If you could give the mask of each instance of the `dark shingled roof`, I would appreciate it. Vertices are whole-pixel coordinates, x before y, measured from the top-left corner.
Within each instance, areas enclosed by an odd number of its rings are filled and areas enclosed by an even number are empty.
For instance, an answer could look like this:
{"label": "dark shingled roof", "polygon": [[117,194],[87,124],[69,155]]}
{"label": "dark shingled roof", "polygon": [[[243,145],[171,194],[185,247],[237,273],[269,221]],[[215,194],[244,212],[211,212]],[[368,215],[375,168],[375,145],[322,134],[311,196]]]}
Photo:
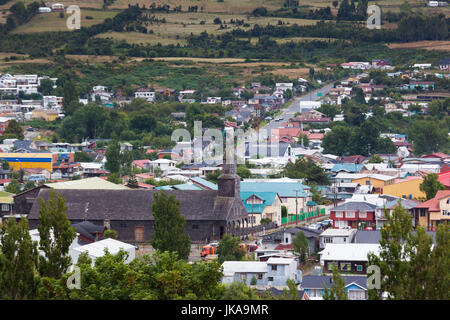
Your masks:
{"label": "dark shingled roof", "polygon": [[[354,243],[366,243],[377,244],[381,238],[381,234],[380,230],[357,230],[356,234],[353,240]],[[427,234],[433,238],[433,241],[435,245],[436,243],[436,232],[434,231],[426,231]],[[416,231],[413,231],[414,235]]]}
{"label": "dark shingled roof", "polygon": [[94,240],[95,240],[95,238],[94,234],[97,233],[102,233],[106,227],[102,226],[96,225],[88,221],[83,221],[75,224],[72,224],[72,228],[73,226],[79,234],[89,239]]}
{"label": "dark shingled roof", "polygon": [[[310,275],[308,276],[304,276],[302,280],[301,287],[303,289],[322,289],[324,284],[329,288],[331,283],[332,276],[316,276]],[[345,286],[347,286],[353,282],[354,283],[366,289],[367,289],[367,276],[343,276],[345,282]]]}
{"label": "dark shingled roof", "polygon": [[[156,190],[72,190],[68,189],[55,191],[64,197],[68,208],[67,215],[70,220],[103,220],[107,219],[112,220],[153,220],[151,209],[154,198],[154,193],[160,191]],[[168,195],[175,195],[176,199],[180,202],[180,210],[182,215],[188,220],[219,220],[221,221],[248,217],[244,206],[242,210],[230,210],[236,198],[228,197],[221,197],[217,196],[217,191],[198,190],[192,191],[171,190],[169,191],[163,191]],[[35,200],[28,219],[38,219],[38,213],[39,203],[41,196],[46,202],[50,197],[51,189],[41,189]]]}

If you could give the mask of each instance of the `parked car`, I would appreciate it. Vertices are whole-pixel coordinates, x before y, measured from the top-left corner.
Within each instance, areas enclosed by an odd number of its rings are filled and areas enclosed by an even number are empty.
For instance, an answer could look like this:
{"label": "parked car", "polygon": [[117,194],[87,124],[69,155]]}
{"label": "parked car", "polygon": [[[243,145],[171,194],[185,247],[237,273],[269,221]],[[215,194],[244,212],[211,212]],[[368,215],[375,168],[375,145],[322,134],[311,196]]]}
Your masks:
{"label": "parked car", "polygon": [[34,128],[32,127],[30,127],[26,129],[27,131],[32,132],[34,131]]}
{"label": "parked car", "polygon": [[308,226],[308,228],[317,230],[319,228],[317,224],[312,224]]}

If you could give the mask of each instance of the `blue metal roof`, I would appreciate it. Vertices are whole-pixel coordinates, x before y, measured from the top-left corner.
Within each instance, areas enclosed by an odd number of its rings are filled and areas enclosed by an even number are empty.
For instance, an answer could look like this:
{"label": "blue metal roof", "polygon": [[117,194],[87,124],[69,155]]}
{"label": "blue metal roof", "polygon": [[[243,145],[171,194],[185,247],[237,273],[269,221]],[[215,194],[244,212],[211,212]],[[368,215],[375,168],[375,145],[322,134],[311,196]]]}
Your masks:
{"label": "blue metal roof", "polygon": [[[191,178],[191,182],[192,181],[201,185],[200,188],[210,190],[217,190],[217,185],[205,179],[198,177],[193,177],[195,178]],[[205,187],[202,187],[203,186]]]}
{"label": "blue metal roof", "polygon": [[331,170],[332,172],[347,171],[345,172],[355,173],[359,173],[363,167],[365,165],[361,164],[343,163],[341,164],[335,164]]}
{"label": "blue metal roof", "polygon": [[251,182],[241,181],[240,188],[241,192],[272,192],[277,193],[281,197],[296,197],[296,190],[298,190],[297,197],[306,197],[307,195],[305,191],[306,186],[299,182]]}
{"label": "blue metal roof", "polygon": [[[240,195],[244,205],[246,208],[248,213],[262,213],[267,205],[272,205],[274,200],[275,200],[277,194],[278,193],[274,191],[272,192],[242,192],[241,190]],[[247,204],[246,201],[250,196],[254,195],[259,198],[263,200],[263,204]]]}

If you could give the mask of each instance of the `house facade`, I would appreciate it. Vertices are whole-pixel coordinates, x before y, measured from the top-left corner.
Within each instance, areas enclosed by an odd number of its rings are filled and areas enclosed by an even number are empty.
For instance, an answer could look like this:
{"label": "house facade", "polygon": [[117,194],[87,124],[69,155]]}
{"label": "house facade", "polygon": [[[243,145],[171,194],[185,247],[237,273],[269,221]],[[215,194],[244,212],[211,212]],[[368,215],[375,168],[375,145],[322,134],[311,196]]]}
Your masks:
{"label": "house facade", "polygon": [[375,213],[377,206],[366,202],[348,202],[338,206],[330,209],[330,217],[333,221],[333,228],[347,228],[358,229],[366,227],[375,227]]}

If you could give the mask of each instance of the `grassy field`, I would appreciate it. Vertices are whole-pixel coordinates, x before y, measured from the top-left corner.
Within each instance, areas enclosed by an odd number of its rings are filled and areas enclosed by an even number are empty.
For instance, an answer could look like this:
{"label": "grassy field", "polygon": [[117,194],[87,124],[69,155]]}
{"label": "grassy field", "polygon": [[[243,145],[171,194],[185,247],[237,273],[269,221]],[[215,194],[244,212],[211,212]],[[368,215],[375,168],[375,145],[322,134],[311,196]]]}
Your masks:
{"label": "grassy field", "polygon": [[443,51],[450,52],[450,41],[416,41],[418,42],[401,43],[397,43],[389,44],[388,47],[392,49],[421,49],[430,51],[431,50]]}
{"label": "grassy field", "polygon": [[[60,17],[60,13],[56,12],[49,13],[39,14],[33,18],[30,22],[17,28],[13,30],[13,33],[30,33],[52,31],[68,31],[66,22],[70,15],[65,13],[64,19]],[[101,23],[107,18],[112,18],[119,12],[117,11],[86,10],[81,10],[81,26],[86,27],[96,24]],[[94,19],[86,19],[86,15],[91,17]]]}

